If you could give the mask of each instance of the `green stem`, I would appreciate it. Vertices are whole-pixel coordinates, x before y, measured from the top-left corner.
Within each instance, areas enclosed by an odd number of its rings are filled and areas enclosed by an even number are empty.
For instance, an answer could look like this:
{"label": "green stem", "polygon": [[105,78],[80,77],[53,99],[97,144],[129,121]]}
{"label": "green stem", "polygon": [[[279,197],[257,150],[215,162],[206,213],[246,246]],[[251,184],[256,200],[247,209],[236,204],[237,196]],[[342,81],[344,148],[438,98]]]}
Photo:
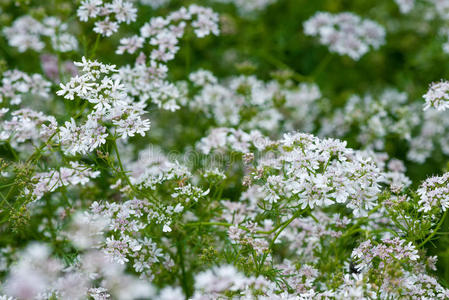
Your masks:
{"label": "green stem", "polygon": [[298,81],[299,82],[307,81],[311,81],[310,77],[299,73],[277,58],[270,55],[266,53],[260,53],[260,56],[267,61],[279,69],[283,69],[292,72],[292,78]]}
{"label": "green stem", "polygon": [[346,233],[341,236],[340,238],[343,238],[351,235],[356,232],[358,232],[357,227],[359,227],[361,225],[362,221],[364,221],[371,215],[381,208],[382,206],[380,203],[379,205],[375,207],[370,211],[369,211],[367,216],[362,218],[355,224],[349,228],[347,229]]}
{"label": "green stem", "polygon": [[83,113],[88,104],[87,100],[86,102],[83,103],[82,107],[81,107],[79,112],[73,117],[74,120],[78,119]]}
{"label": "green stem", "polygon": [[[283,231],[289,224],[303,213],[303,210],[299,209],[294,213],[292,217],[285,222],[283,224],[277,232],[273,239],[272,240],[268,248],[272,250],[275,242],[279,236]],[[260,271],[263,266],[268,254],[269,253],[265,253],[263,256],[258,268],[258,276],[260,273]]]}
{"label": "green stem", "polygon": [[[40,158],[40,154],[43,149],[50,143],[52,139],[56,134],[58,132],[56,132],[52,134],[47,141],[47,142],[42,145],[37,149],[35,151],[27,160],[26,163],[28,163],[34,160],[34,159],[38,159]],[[35,156],[37,157],[34,157]]]}
{"label": "green stem", "polygon": [[326,67],[330,62],[332,58],[332,54],[329,52],[316,68],[311,75],[312,80],[313,79],[317,79],[316,78]]}
{"label": "green stem", "polygon": [[[222,222],[193,222],[191,223],[187,223],[183,225],[186,226],[220,226],[229,227],[234,226],[234,224]],[[245,227],[241,226],[238,226],[238,228],[239,228],[248,232],[249,232],[249,229]]]}
{"label": "green stem", "polygon": [[19,159],[19,158],[16,152],[12,146],[11,146],[10,142],[7,142],[6,144],[8,147],[13,156],[15,161],[18,161]]}
{"label": "green stem", "polygon": [[113,146],[114,150],[116,153],[117,158],[120,170],[121,170],[122,175],[126,181],[133,191],[137,191],[136,190],[132,183],[131,183],[129,178],[123,166],[118,149],[115,137],[113,140]]}
{"label": "green stem", "polygon": [[446,210],[443,215],[434,231],[419,245],[418,244],[418,248],[420,248],[426,244],[429,241],[433,238],[438,231],[442,225],[447,215],[447,211],[449,210]]}
{"label": "green stem", "polygon": [[298,217],[300,216],[303,211],[303,210],[299,209],[301,210],[296,211],[290,219],[285,222],[276,234],[270,244],[270,248],[272,248],[273,247],[276,240],[285,228],[293,221]]}
{"label": "green stem", "polygon": [[99,44],[100,38],[101,37],[99,33],[96,38],[96,39],[92,52],[90,56],[90,60],[91,59],[95,56],[96,52],[97,49]]}
{"label": "green stem", "polygon": [[186,299],[187,300],[190,295],[190,292],[189,287],[187,281],[184,258],[183,253],[183,247],[181,239],[178,239],[177,243],[177,250],[179,258],[179,261],[181,269],[181,280],[182,286]]}

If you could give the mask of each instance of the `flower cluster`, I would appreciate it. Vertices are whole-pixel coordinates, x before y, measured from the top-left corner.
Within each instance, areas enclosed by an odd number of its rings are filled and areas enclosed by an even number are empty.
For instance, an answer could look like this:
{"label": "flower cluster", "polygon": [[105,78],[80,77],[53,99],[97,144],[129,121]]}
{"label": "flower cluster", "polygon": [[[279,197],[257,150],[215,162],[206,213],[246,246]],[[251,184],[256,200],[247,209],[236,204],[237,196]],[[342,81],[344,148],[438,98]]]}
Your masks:
{"label": "flower cluster", "polygon": [[127,95],[124,88],[119,79],[113,80],[109,74],[117,71],[114,65],[107,65],[94,61],[88,61],[83,57],[82,62],[74,63],[82,70],[82,75],[74,77],[66,84],[60,84],[61,89],[56,93],[66,99],[73,100],[77,97],[81,99],[85,100],[94,105],[92,112],[88,115],[85,123],[78,126],[73,118],[69,121],[59,128],[60,133],[59,140],[65,147],[65,152],[73,154],[90,152],[105,143],[109,134],[105,123],[109,121],[116,130],[112,133],[114,137],[125,139],[136,134],[144,135],[150,128],[150,124],[149,120],[143,118],[145,104],[142,102],[134,102],[132,98]]}
{"label": "flower cluster", "polygon": [[47,17],[40,22],[37,20],[29,16],[24,16],[15,20],[11,27],[7,27],[2,30],[8,41],[10,46],[17,48],[19,52],[24,52],[30,49],[36,51],[42,51],[45,47],[45,38],[49,39],[53,49],[58,52],[69,52],[78,49],[78,41],[73,35],[68,32],[68,25],[61,22],[61,20],[56,17]]}
{"label": "flower cluster", "polygon": [[262,185],[265,193],[265,199],[272,203],[284,198],[290,203],[294,200],[303,209],[307,207],[326,206],[336,203],[346,204],[348,208],[354,210],[354,214],[363,214],[374,206],[374,202],[379,191],[378,183],[380,172],[371,158],[346,148],[346,143],[336,140],[329,139],[321,140],[310,135],[302,134],[286,134],[278,144],[279,156],[262,163],[257,169],[264,173],[257,172],[253,175],[255,180],[265,179],[267,181]]}
{"label": "flower cluster", "polygon": [[315,84],[301,83],[296,85],[291,82],[282,84],[275,80],[264,82],[253,76],[241,76],[234,78],[230,78],[225,82],[219,84],[211,72],[199,70],[190,74],[189,79],[195,86],[196,95],[188,104],[193,111],[201,111],[220,126],[234,126],[239,125],[242,129],[249,130],[255,129],[273,133],[284,127],[288,130],[297,130],[312,131],[314,127],[314,121],[318,116],[319,110],[316,104],[321,98],[321,92]]}
{"label": "flower cluster", "polygon": [[139,2],[143,5],[151,6],[154,10],[155,9],[168,5],[171,0],[139,0]]}
{"label": "flower cluster", "polygon": [[76,162],[70,162],[70,166],[66,167],[62,167],[57,170],[51,170],[47,172],[38,173],[31,179],[36,182],[33,186],[31,191],[33,198],[37,200],[41,198],[45,193],[52,192],[63,186],[75,186],[79,184],[83,185],[89,182],[91,178],[96,178],[101,173],[98,171],[92,171],[89,167],[81,165]]}
{"label": "flower cluster", "polygon": [[174,111],[180,108],[179,103],[185,90],[166,80],[168,69],[165,63],[174,59],[175,55],[179,50],[179,41],[185,34],[187,28],[187,24],[190,23],[195,35],[200,38],[213,34],[217,35],[219,33],[218,24],[218,15],[208,8],[192,5],[187,8],[183,8],[170,14],[164,18],[161,17],[153,18],[140,28],[140,36],[136,35],[128,38],[124,38],[120,40],[120,45],[115,53],[120,54],[128,53],[133,54],[139,49],[144,47],[146,41],[152,49],[147,61],[145,54],[141,53],[136,60],[134,66],[125,66],[120,68],[118,76],[123,82],[128,93],[135,97],[139,97],[142,101],[150,100],[160,108],[167,110]]}
{"label": "flower cluster", "polygon": [[358,60],[372,48],[377,50],[385,41],[385,29],[377,23],[371,20],[363,19],[352,13],[331,14],[326,12],[319,12],[304,23],[304,33],[311,36],[318,36],[321,44],[328,46],[331,52],[337,53],[341,55],[349,55],[353,60]]}
{"label": "flower cluster", "polygon": [[447,208],[449,208],[449,200],[448,196],[449,190],[448,185],[449,173],[445,173],[444,175],[440,176],[431,177],[427,179],[422,183],[417,192],[420,197],[420,201],[419,202],[421,206],[420,210],[427,212],[432,210],[436,208],[439,210],[446,211]]}
{"label": "flower cluster", "polygon": [[44,99],[50,98],[50,86],[52,85],[39,74],[35,74],[29,75],[25,73],[18,70],[8,70],[3,73],[1,82],[0,91],[0,103],[7,101],[12,105],[17,105],[21,103],[24,97],[28,95],[35,97],[40,97]]}
{"label": "flower cluster", "polygon": [[449,89],[449,82],[445,81],[440,82],[432,83],[428,91],[422,96],[425,100],[425,104],[424,109],[425,110],[429,109],[430,107],[435,108],[440,111],[445,111],[449,106],[449,97],[448,93]]}
{"label": "flower cluster", "polygon": [[415,4],[415,0],[395,0],[396,4],[398,5],[399,9],[402,14],[406,14],[408,13],[414,8]]}
{"label": "flower cluster", "polygon": [[96,20],[93,31],[101,35],[108,37],[117,32],[120,24],[123,23],[129,24],[135,21],[137,16],[137,10],[130,1],[114,0],[111,2],[100,0],[83,0],[77,11],[77,16],[82,22],[86,22],[90,19],[97,19],[101,18],[101,20]]}
{"label": "flower cluster", "polygon": [[392,239],[384,239],[379,245],[373,245],[370,240],[363,242],[360,246],[353,250],[352,256],[357,262],[356,268],[360,271],[366,270],[366,268],[373,268],[374,260],[378,257],[381,261],[380,269],[384,266],[396,263],[398,261],[407,260],[416,261],[419,257],[417,254],[418,252],[412,243],[404,244],[404,240],[397,238]]}
{"label": "flower cluster", "polygon": [[151,53],[150,57],[152,61],[160,61],[165,62],[173,59],[175,54],[179,50],[178,43],[180,38],[184,36],[184,32],[186,27],[186,22],[190,23],[196,36],[201,38],[211,34],[218,35],[219,31],[218,26],[218,15],[208,8],[192,5],[187,8],[183,8],[172,13],[165,18],[159,17],[151,19],[140,28],[140,36],[136,35],[128,38],[124,38],[120,40],[120,45],[116,52],[118,54],[122,54],[126,52],[133,54],[138,49],[142,48],[146,40],[151,46],[155,48]]}
{"label": "flower cluster", "polygon": [[[387,139],[393,136],[402,140],[411,140],[413,129],[420,124],[419,109],[416,105],[407,105],[407,94],[394,90],[385,90],[379,96],[367,95],[363,96],[353,95],[347,101],[344,108],[335,111],[330,119],[324,121],[321,130],[321,135],[326,136],[336,136],[341,138],[350,134],[356,134],[357,141],[366,148],[372,148],[378,150],[383,150]],[[353,130],[355,126],[359,130]]]}
{"label": "flower cluster", "polygon": [[449,154],[449,139],[446,137],[449,130],[449,123],[445,113],[446,112],[434,110],[426,110],[423,115],[420,128],[418,128],[418,134],[411,139],[409,147],[410,147],[407,157],[409,159],[420,163],[424,162],[427,158],[431,157],[432,153],[435,153],[435,149],[440,148],[441,152],[445,154]]}
{"label": "flower cluster", "polygon": [[69,269],[64,267],[64,262],[52,257],[50,248],[43,244],[30,244],[21,254],[17,263],[12,267],[11,271],[4,284],[4,292],[13,297],[1,298],[2,299],[47,299],[51,298],[74,299],[107,299],[113,297],[124,299],[133,299],[153,296],[153,288],[142,281],[130,275],[126,274],[124,268],[116,264],[112,264],[103,258],[101,253],[93,249],[79,257],[77,266]]}
{"label": "flower cluster", "polygon": [[215,1],[225,3],[231,3],[235,5],[241,14],[245,15],[248,14],[266,9],[268,6],[278,1],[279,0],[213,0]]}
{"label": "flower cluster", "polygon": [[[380,297],[385,298],[398,298],[401,294],[405,297],[413,299],[423,298],[436,299],[445,299],[449,296],[449,291],[442,286],[431,276],[425,273],[426,266],[418,262],[419,256],[416,248],[412,243],[408,243],[397,237],[392,239],[388,238],[384,239],[380,242],[375,244],[370,240],[365,241],[353,250],[352,257],[357,263],[356,268],[366,276],[368,273],[377,274],[381,273],[385,276],[379,277]],[[430,267],[434,267],[431,262]]]}
{"label": "flower cluster", "polygon": [[27,108],[12,111],[11,115],[11,119],[3,121],[0,125],[0,140],[10,140],[13,145],[16,146],[27,141],[32,141],[33,143],[46,142],[52,137],[53,137],[56,131],[57,125],[56,119],[52,116],[46,116],[41,112],[37,112]]}

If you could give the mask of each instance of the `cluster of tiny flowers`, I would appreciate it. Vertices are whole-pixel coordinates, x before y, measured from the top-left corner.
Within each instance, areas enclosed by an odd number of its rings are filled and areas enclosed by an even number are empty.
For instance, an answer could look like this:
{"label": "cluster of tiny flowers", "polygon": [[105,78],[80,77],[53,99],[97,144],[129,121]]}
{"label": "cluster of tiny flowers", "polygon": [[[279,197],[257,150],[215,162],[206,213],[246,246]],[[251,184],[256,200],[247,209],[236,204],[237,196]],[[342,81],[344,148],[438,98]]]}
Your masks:
{"label": "cluster of tiny flowers", "polygon": [[80,164],[76,162],[70,162],[70,166],[66,167],[62,167],[56,170],[51,170],[47,172],[38,173],[31,179],[37,182],[33,186],[31,191],[33,198],[37,200],[41,198],[45,193],[52,192],[63,186],[74,186],[79,184],[83,185],[89,182],[91,178],[96,178],[101,173],[98,171],[93,171],[88,167]]}
{"label": "cluster of tiny flowers", "polygon": [[398,238],[392,239],[385,239],[377,245],[373,245],[370,240],[364,242],[358,247],[353,250],[352,256],[357,262],[357,270],[364,271],[368,268],[373,267],[373,260],[377,258],[381,260],[381,268],[386,265],[392,264],[398,261],[407,260],[415,261],[419,258],[418,253],[415,247],[411,242],[405,244],[405,241]]}
{"label": "cluster of tiny flowers", "polygon": [[328,46],[331,52],[337,53],[341,55],[349,55],[353,60],[358,60],[372,48],[376,49],[385,43],[385,29],[377,23],[371,20],[363,19],[356,15],[348,12],[336,14],[324,12],[319,12],[304,23],[304,33],[311,36],[318,36],[321,44]]}
{"label": "cluster of tiny flowers", "polygon": [[31,141],[35,143],[41,142],[45,142],[55,134],[57,126],[56,119],[52,116],[46,116],[41,112],[37,112],[27,108],[24,108],[11,112],[11,119],[0,122],[0,140],[11,140],[12,145],[16,146],[27,141]]}
{"label": "cluster of tiny flowers", "polygon": [[199,39],[211,34],[218,35],[219,31],[218,26],[218,15],[209,8],[193,5],[187,8],[183,7],[177,11],[173,12],[164,18],[160,17],[153,18],[140,28],[140,36],[136,35],[131,37],[120,39],[120,45],[115,53],[120,54],[128,53],[133,54],[147,42],[152,49],[147,62],[147,58],[142,52],[137,58],[134,66],[125,66],[120,68],[117,77],[121,78],[128,93],[134,97],[138,97],[142,102],[151,99],[152,103],[165,110],[174,111],[180,108],[179,102],[183,95],[183,89],[166,80],[168,67],[164,64],[173,59],[180,48],[178,44],[180,39],[184,36],[187,25],[190,24],[195,34]]}
{"label": "cluster of tiny flowers", "polygon": [[299,130],[310,131],[314,129],[314,122],[318,115],[319,110],[315,104],[321,97],[320,89],[314,84],[303,83],[296,85],[291,82],[281,84],[277,81],[273,80],[266,83],[253,76],[242,76],[230,78],[223,83],[219,83],[212,73],[204,70],[200,70],[190,74],[189,79],[196,88],[196,95],[188,102],[190,109],[203,112],[208,117],[213,120],[220,126],[234,126],[238,125],[243,129],[248,130],[257,129],[272,133],[276,132],[283,126],[289,130]]}
{"label": "cluster of tiny flowers", "polygon": [[[268,251],[269,247],[269,243],[266,239],[256,238],[253,237],[244,230],[239,228],[239,227],[234,225],[229,228],[228,233],[229,238],[232,243],[239,244],[243,246],[247,245],[254,249],[257,254],[262,254]],[[248,224],[250,228],[252,224]]]}
{"label": "cluster of tiny flowers", "polygon": [[[324,119],[321,130],[321,135],[326,136],[336,136],[342,138],[347,136],[356,132],[358,142],[365,147],[380,150],[384,150],[387,137],[395,136],[403,140],[410,140],[412,136],[412,132],[415,127],[420,124],[420,110],[417,106],[411,105],[407,105],[407,94],[394,90],[385,90],[379,96],[367,95],[361,97],[357,95],[351,96],[346,103],[344,108],[336,110],[330,119]],[[359,132],[353,130],[354,126],[358,128]]]}
{"label": "cluster of tiny flowers", "polygon": [[406,14],[408,13],[414,8],[415,4],[415,0],[395,0],[396,4],[398,5],[399,9],[402,14]]}
{"label": "cluster of tiny flowers", "polygon": [[439,148],[444,155],[449,155],[449,140],[448,136],[449,128],[449,120],[446,115],[446,112],[432,109],[424,111],[423,119],[421,122],[421,128],[418,128],[418,134],[412,137],[410,141],[409,150],[407,154],[408,159],[415,162],[422,163],[431,156],[434,151]]}
{"label": "cluster of tiny flowers", "polygon": [[123,23],[129,24],[135,21],[137,16],[137,10],[130,1],[118,0],[114,0],[111,2],[100,0],[83,0],[77,11],[77,15],[81,22],[86,22],[92,19],[96,19],[93,31],[101,35],[108,37],[117,32],[120,24]]}
{"label": "cluster of tiny flowers", "polygon": [[56,93],[66,99],[73,100],[77,97],[95,105],[92,111],[88,116],[85,123],[78,127],[73,117],[70,121],[66,121],[64,126],[60,127],[59,140],[65,147],[65,152],[72,154],[80,153],[84,154],[93,150],[105,143],[108,136],[106,124],[104,123],[110,122],[115,129],[114,136],[125,139],[136,134],[144,135],[150,128],[150,124],[149,120],[143,118],[145,104],[142,102],[134,102],[132,98],[128,96],[124,87],[119,79],[113,79],[109,74],[117,71],[114,65],[107,65],[94,61],[88,61],[83,57],[82,62],[75,63],[81,70],[82,74],[73,78],[66,84],[60,84],[61,89]]}
{"label": "cluster of tiny flowers", "polygon": [[76,265],[69,268],[64,267],[64,262],[52,257],[50,248],[46,245],[34,243],[28,246],[20,255],[17,263],[12,268],[5,282],[0,286],[6,295],[0,296],[0,299],[24,300],[45,299],[55,298],[60,299],[84,299],[91,298],[97,300],[109,299],[113,297],[119,299],[131,299],[152,297],[153,293],[152,286],[126,273],[122,266],[108,262],[104,257],[102,253],[94,249],[87,251],[78,257]]}
{"label": "cluster of tiny flowers", "polygon": [[190,170],[185,166],[178,163],[170,161],[166,156],[151,149],[142,150],[137,161],[130,163],[130,171],[131,169],[130,182],[140,188],[147,189],[156,190],[157,186],[166,181],[178,181],[183,179],[192,177]]}
{"label": "cluster of tiny flowers", "polygon": [[51,83],[44,79],[42,75],[36,74],[29,75],[21,71],[17,70],[10,70],[3,72],[1,81],[0,92],[0,103],[3,103],[8,100],[10,105],[19,105],[27,95],[34,97],[41,97],[42,99],[46,99],[50,98],[50,89]]}
{"label": "cluster of tiny flowers", "polygon": [[228,149],[236,152],[249,153],[252,149],[262,151],[273,147],[279,151],[279,155],[262,160],[252,176],[256,185],[263,179],[262,184],[265,200],[272,203],[286,199],[291,204],[293,200],[303,209],[307,207],[326,206],[336,203],[346,204],[350,208],[354,210],[354,214],[362,214],[373,207],[377,195],[380,191],[379,184],[381,173],[374,161],[368,155],[346,148],[346,142],[330,139],[320,139],[311,135],[297,133],[287,134],[279,141],[275,142],[271,141],[256,131],[249,134],[239,130],[219,128],[213,130],[209,136],[201,140],[197,147],[204,153],[209,153],[213,150]]}
{"label": "cluster of tiny flowers", "polygon": [[200,140],[197,144],[197,149],[203,153],[208,155],[212,151],[225,151],[246,153],[250,152],[250,147],[254,147],[259,150],[262,150],[272,143],[268,138],[264,136],[258,131],[254,130],[249,133],[239,129],[218,127],[220,128],[213,128],[208,135]]}
{"label": "cluster of tiny flowers", "polygon": [[320,206],[327,206],[337,203],[345,204],[349,208],[353,210],[355,215],[363,214],[374,206],[377,195],[380,191],[378,182],[381,176],[381,172],[370,157],[346,148],[346,143],[337,140],[327,139],[322,140],[310,135],[297,133],[295,134],[285,134],[283,139],[279,141],[277,148],[280,153],[278,157],[273,159],[269,158],[256,168],[263,173],[256,172],[253,176],[255,181],[261,177],[267,180],[263,185],[266,199],[270,202],[276,202],[287,198],[289,203],[297,202],[302,208]]}
{"label": "cluster of tiny flowers", "polygon": [[192,5],[186,8],[184,7],[177,11],[173,12],[164,18],[160,17],[153,18],[148,22],[143,25],[140,29],[140,36],[136,35],[128,38],[121,38],[119,47],[115,53],[122,54],[126,52],[132,54],[144,46],[144,42],[148,42],[150,46],[154,48],[151,52],[150,57],[152,61],[159,61],[166,62],[173,59],[179,48],[178,44],[180,39],[184,36],[185,30],[187,26],[187,21],[191,25],[196,36],[201,38],[211,34],[218,35],[219,31],[218,24],[218,14],[214,13],[211,9],[195,5]]}
{"label": "cluster of tiny flowers", "polygon": [[420,197],[420,201],[419,202],[421,211],[428,212],[434,209],[445,211],[449,208],[449,188],[448,184],[449,180],[449,173],[445,173],[444,175],[440,176],[431,177],[425,180],[418,189],[417,192]]}
{"label": "cluster of tiny flowers", "polygon": [[440,111],[444,111],[449,108],[449,82],[445,81],[440,82],[432,83],[427,93],[423,95],[425,100],[424,111],[432,107]]}
{"label": "cluster of tiny flowers", "polygon": [[116,77],[121,79],[126,90],[132,97],[135,97],[142,101],[150,101],[155,104],[159,108],[164,110],[173,111],[179,110],[180,106],[178,103],[183,94],[182,89],[170,82],[166,80],[167,72],[168,70],[166,65],[152,61],[149,66],[147,65],[145,55],[141,54],[136,61],[135,65],[131,67],[128,65],[120,68]]}
{"label": "cluster of tiny flowers", "polygon": [[265,9],[270,5],[278,1],[279,0],[215,0],[213,1],[224,3],[231,3],[235,5],[239,12],[243,15],[249,14],[260,11]]}
{"label": "cluster of tiny flowers", "polygon": [[[378,295],[382,298],[397,298],[404,297],[412,299],[447,299],[449,291],[440,285],[435,278],[426,273],[426,267],[423,263],[419,262],[420,257],[416,248],[411,242],[408,243],[397,237],[392,239],[387,238],[378,243],[368,240],[361,243],[358,247],[353,250],[352,257],[357,264],[356,268],[366,276],[370,274],[377,276],[381,275],[377,284],[379,285]],[[432,262],[428,267],[431,269],[435,267]]]}
{"label": "cluster of tiny flowers", "polygon": [[170,257],[164,254],[162,251],[152,239],[142,235],[142,234],[153,216],[151,206],[147,200],[132,199],[121,204],[111,203],[101,204],[95,201],[91,207],[91,212],[88,217],[89,222],[94,222],[98,219],[102,219],[106,220],[105,227],[98,230],[97,234],[106,233],[106,238],[99,242],[99,247],[102,248],[106,258],[112,262],[122,265],[132,261],[134,270],[147,278],[153,278],[152,269],[153,265],[163,263],[166,267],[170,267],[173,263]]}
{"label": "cluster of tiny flowers", "polygon": [[411,180],[405,175],[406,171],[406,167],[402,161],[394,158],[390,159],[386,153],[375,153],[367,150],[367,155],[371,156],[381,171],[383,170],[382,178],[379,180],[383,183],[389,185],[391,192],[396,193],[402,191],[411,185]]}
{"label": "cluster of tiny flowers", "polygon": [[154,9],[156,9],[165,6],[169,4],[171,0],[136,0],[143,5],[146,5],[151,7]]}
{"label": "cluster of tiny flowers", "polygon": [[42,51],[45,47],[45,38],[50,38],[51,47],[58,52],[67,52],[75,50],[78,48],[78,40],[72,34],[68,33],[68,25],[61,22],[61,20],[55,17],[47,17],[41,22],[29,16],[24,16],[15,20],[11,27],[7,27],[2,30],[7,39],[10,46],[17,48],[19,52],[24,52],[30,49],[36,51]]}

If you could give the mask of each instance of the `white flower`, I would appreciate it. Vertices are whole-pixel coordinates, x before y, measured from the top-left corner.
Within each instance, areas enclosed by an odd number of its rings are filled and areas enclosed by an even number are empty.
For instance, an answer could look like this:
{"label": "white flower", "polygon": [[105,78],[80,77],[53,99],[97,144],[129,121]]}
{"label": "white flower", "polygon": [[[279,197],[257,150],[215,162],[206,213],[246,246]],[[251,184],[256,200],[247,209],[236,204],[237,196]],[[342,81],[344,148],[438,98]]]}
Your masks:
{"label": "white flower", "polygon": [[415,0],[395,0],[396,3],[399,7],[400,11],[402,14],[406,14],[408,13],[414,8],[415,4]]}
{"label": "white flower", "polygon": [[321,43],[328,46],[331,52],[335,52],[341,55],[349,55],[353,60],[358,60],[369,51],[370,47],[376,49],[385,43],[385,29],[377,23],[370,20],[364,20],[354,14],[347,12],[336,14],[332,14],[325,12],[319,12],[304,23],[304,30],[305,34],[313,36],[319,36]]}
{"label": "white flower", "polygon": [[432,83],[428,91],[423,96],[426,102],[424,106],[424,111],[431,107],[435,108],[440,111],[445,111],[449,106],[449,82],[445,81],[440,82]]}
{"label": "white flower", "polygon": [[117,50],[116,51],[117,54],[122,54],[126,52],[132,54],[137,51],[137,49],[143,48],[143,44],[144,40],[143,38],[136,35],[135,35],[129,38],[124,38],[120,40],[120,44],[121,44]]}
{"label": "white flower", "polygon": [[163,232],[171,232],[172,230],[169,225],[170,224],[164,224],[163,228]]}
{"label": "white flower", "polygon": [[112,34],[118,31],[118,23],[110,20],[107,16],[104,20],[95,22],[94,31],[95,32],[99,34],[103,35],[107,37],[111,36]]}
{"label": "white flower", "polygon": [[77,9],[77,14],[81,21],[86,22],[90,18],[96,18],[100,12],[101,10],[101,6],[104,2],[101,0],[85,0],[81,2],[81,6]]}

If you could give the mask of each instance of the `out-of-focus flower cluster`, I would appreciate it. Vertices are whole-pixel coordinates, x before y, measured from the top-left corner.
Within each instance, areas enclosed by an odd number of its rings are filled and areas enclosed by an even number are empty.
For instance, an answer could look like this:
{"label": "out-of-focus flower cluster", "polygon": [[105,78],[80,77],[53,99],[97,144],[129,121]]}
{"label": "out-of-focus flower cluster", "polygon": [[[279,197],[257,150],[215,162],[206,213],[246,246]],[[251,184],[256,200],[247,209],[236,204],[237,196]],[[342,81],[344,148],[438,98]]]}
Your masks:
{"label": "out-of-focus flower cluster", "polygon": [[318,36],[321,44],[328,46],[330,51],[343,55],[349,55],[353,60],[358,60],[372,48],[376,49],[385,43],[385,29],[374,21],[363,19],[357,15],[350,13],[331,14],[326,12],[319,12],[304,23],[304,31],[307,35]]}

